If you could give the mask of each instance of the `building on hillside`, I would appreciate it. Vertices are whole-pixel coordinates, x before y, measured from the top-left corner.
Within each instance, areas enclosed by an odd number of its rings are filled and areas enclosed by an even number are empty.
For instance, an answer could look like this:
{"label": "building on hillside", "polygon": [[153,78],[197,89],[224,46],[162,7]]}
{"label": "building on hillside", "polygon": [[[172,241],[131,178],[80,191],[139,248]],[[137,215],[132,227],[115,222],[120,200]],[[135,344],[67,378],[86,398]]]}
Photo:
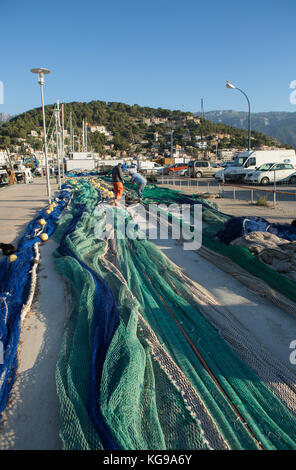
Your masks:
{"label": "building on hillside", "polygon": [[230,139],[231,137],[231,135],[229,134],[217,134],[217,137],[220,139]]}
{"label": "building on hillside", "polygon": [[38,137],[39,135],[37,131],[35,130],[31,130],[31,132],[27,135],[29,135],[33,137]]}
{"label": "building on hillside", "polygon": [[192,116],[188,115],[190,116],[186,116],[186,121],[190,121],[188,120],[192,121],[197,124],[200,124],[200,118]]}
{"label": "building on hillside", "polygon": [[95,133],[93,132],[98,132],[105,135],[107,137],[109,137],[113,135],[107,130],[105,126],[90,126],[90,132]]}
{"label": "building on hillside", "polygon": [[218,150],[217,155],[219,160],[221,160],[225,162],[230,161],[232,161],[236,155],[237,151],[237,149],[230,149],[228,150]]}

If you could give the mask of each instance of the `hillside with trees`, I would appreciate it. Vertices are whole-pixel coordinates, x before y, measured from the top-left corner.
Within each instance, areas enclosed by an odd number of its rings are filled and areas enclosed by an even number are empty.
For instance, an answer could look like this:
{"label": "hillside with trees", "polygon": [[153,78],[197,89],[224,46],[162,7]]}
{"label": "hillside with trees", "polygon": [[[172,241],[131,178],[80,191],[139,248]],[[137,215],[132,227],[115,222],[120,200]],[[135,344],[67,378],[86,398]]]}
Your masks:
{"label": "hillside with trees", "polygon": [[[88,133],[88,140],[89,148],[98,153],[115,155],[118,151],[130,153],[147,153],[155,151],[162,155],[170,149],[170,137],[173,130],[174,146],[178,146],[188,153],[194,156],[198,153],[198,142],[207,142],[209,150],[216,148],[217,136],[219,149],[236,148],[240,149],[247,148],[248,138],[247,131],[226,124],[218,123],[196,117],[193,113],[157,108],[143,107],[116,102],[92,101],[90,102],[73,102],[64,104],[65,126],[69,132],[70,112],[72,116],[74,134],[78,137],[82,131],[82,121],[86,121],[89,129],[98,126],[104,126],[111,137],[107,138],[105,134],[96,130]],[[41,108],[36,108],[17,116],[0,125],[0,147],[8,146],[10,149],[24,141],[28,143],[36,150],[42,149],[42,115]],[[285,147],[280,142],[257,131],[252,131],[252,148],[264,146]],[[54,119],[53,115],[54,105],[48,105],[45,109],[46,119],[49,137],[54,125]],[[31,135],[31,131],[37,131],[39,137]],[[66,144],[69,144],[69,137],[66,137]]]}

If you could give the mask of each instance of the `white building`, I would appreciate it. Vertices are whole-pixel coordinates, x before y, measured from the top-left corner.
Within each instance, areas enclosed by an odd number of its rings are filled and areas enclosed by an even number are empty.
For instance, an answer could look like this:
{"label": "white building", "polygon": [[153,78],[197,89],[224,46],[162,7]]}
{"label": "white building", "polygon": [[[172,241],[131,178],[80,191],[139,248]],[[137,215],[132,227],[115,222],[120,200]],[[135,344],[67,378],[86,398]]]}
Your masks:
{"label": "white building", "polygon": [[95,133],[93,132],[98,132],[103,134],[108,137],[111,136],[111,133],[107,130],[105,126],[91,126],[90,128],[90,132]]}
{"label": "white building", "polygon": [[0,166],[4,166],[8,164],[7,154],[4,152],[0,152]]}

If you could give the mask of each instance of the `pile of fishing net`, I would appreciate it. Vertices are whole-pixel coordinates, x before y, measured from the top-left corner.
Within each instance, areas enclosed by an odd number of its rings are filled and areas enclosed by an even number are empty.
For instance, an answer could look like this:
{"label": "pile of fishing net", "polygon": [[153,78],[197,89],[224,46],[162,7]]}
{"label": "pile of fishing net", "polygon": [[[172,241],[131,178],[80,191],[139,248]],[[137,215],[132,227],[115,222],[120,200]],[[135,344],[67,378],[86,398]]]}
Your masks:
{"label": "pile of fishing net", "polygon": [[[107,239],[103,233],[106,208],[101,202],[99,191],[88,182],[82,181],[73,186],[74,196],[55,233],[59,246],[55,253],[56,268],[71,284],[73,310],[66,327],[56,372],[61,421],[60,433],[65,449],[296,449],[295,429],[296,418],[292,400],[285,400],[285,396],[295,397],[295,384],[289,382],[279,391],[271,386],[275,372],[290,375],[276,367],[261,376],[249,364],[258,364],[257,351],[250,346],[248,363],[241,358],[237,350],[224,339],[206,313],[212,311],[213,306],[204,304],[204,297],[193,283],[150,242],[139,234],[133,239],[118,236],[116,223],[114,227],[115,237]],[[125,227],[132,222],[130,214],[123,208],[111,207],[112,212],[124,221]],[[102,226],[102,236],[94,236],[95,230],[99,222]],[[182,199],[181,195],[168,193],[170,200]],[[206,235],[207,244],[214,242],[210,236]],[[239,247],[226,247],[232,250],[245,250]]]}
{"label": "pile of fishing net", "polygon": [[248,248],[250,252],[258,257],[258,259],[279,273],[284,275],[294,282],[296,282],[296,241],[290,242],[275,235],[268,232],[251,232],[249,234],[234,240],[230,243],[233,246],[242,246]]}
{"label": "pile of fishing net", "polygon": [[248,217],[232,217],[226,222],[224,228],[217,233],[217,237],[224,243],[228,244],[232,241],[249,233],[261,231],[262,232],[268,232],[273,234],[280,238],[283,238],[290,241],[296,241],[296,227],[289,224],[270,223],[265,219],[261,217],[257,216],[250,216]]}

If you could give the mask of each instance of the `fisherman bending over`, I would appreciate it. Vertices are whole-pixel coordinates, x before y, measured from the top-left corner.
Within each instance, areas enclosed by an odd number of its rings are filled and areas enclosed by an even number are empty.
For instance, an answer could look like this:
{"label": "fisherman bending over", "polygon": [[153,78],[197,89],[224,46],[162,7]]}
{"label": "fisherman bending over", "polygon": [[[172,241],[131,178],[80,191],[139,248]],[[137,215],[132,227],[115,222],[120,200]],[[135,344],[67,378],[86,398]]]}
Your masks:
{"label": "fisherman bending over", "polygon": [[135,182],[137,185],[137,193],[140,199],[142,199],[144,189],[147,183],[147,181],[140,173],[136,172],[131,175],[131,187],[132,189]]}

